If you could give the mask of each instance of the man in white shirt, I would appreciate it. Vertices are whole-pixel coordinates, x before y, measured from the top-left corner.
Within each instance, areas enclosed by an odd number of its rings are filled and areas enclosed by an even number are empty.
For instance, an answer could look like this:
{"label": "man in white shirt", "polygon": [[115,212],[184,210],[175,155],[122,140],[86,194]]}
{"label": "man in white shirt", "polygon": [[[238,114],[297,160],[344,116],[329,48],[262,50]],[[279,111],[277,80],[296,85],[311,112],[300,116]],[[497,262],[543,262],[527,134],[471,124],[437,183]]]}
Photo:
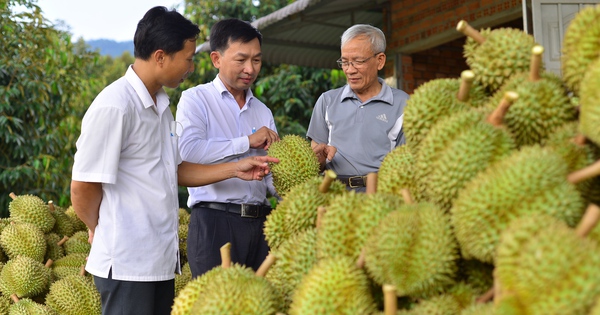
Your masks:
{"label": "man in white shirt", "polygon": [[[262,34],[248,23],[237,19],[226,19],[216,23],[211,30],[210,41],[212,63],[220,71],[214,81],[184,91],[178,105],[176,118],[184,126],[178,147],[183,160],[196,163],[214,163],[239,160],[244,157],[255,155],[264,155],[272,142],[279,140],[271,111],[261,101],[254,97],[250,89],[260,70],[262,59],[261,45]],[[267,190],[276,195],[270,175],[265,182],[251,182],[231,179],[197,188],[188,188],[189,194],[188,205],[192,210],[187,243],[188,261],[194,278],[219,265],[221,261],[219,247],[230,241],[232,261],[257,269],[268,253],[269,249],[264,237],[263,226],[266,216],[271,210],[267,197]]]}
{"label": "man in white shirt", "polygon": [[122,77],[105,88],[96,98],[84,116],[73,167],[71,193],[74,210],[87,226],[92,246],[85,269],[94,275],[94,282],[101,295],[103,314],[169,314],[174,297],[174,274],[179,269],[178,252],[178,206],[177,185],[196,186],[236,177],[248,180],[261,180],[268,172],[268,157],[252,157],[238,162],[215,165],[201,165],[182,162],[177,149],[178,138],[167,95],[162,86],[176,88],[194,69],[193,60],[199,28],[180,14],[162,7],[154,7],[139,21],[134,39],[135,62]]}

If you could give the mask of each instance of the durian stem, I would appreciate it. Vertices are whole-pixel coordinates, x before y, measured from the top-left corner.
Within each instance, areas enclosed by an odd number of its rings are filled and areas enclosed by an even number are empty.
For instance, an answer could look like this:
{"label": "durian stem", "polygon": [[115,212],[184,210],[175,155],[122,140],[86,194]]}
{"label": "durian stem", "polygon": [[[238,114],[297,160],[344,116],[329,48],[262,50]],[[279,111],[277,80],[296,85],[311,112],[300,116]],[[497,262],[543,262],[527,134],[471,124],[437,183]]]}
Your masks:
{"label": "durian stem", "polygon": [[58,246],[62,246],[69,238],[68,236],[64,235],[62,239],[57,243]]}
{"label": "durian stem", "polygon": [[465,20],[462,20],[458,22],[457,26],[457,30],[461,32],[467,36],[475,40],[478,44],[483,44],[486,40],[484,36],[482,36],[480,32],[476,30],[468,24]]}
{"label": "durian stem", "polygon": [[225,269],[230,267],[231,265],[231,243],[229,242],[225,244],[220,248],[220,253],[222,262],[221,263],[221,267]]}
{"label": "durian stem", "polygon": [[48,259],[46,263],[45,262],[45,267],[50,268],[52,265],[54,261],[52,259]]}
{"label": "durian stem", "polygon": [[54,208],[53,201],[51,200],[49,201],[48,202],[48,206],[50,211],[53,212],[55,211],[55,206]]}
{"label": "durian stem", "polygon": [[398,308],[397,304],[397,300],[396,287],[393,285],[388,284],[384,284],[382,290],[383,290],[384,298],[384,315],[396,315]]}
{"label": "durian stem", "polygon": [[318,230],[321,226],[323,221],[323,218],[326,212],[326,208],[323,206],[318,206],[317,210],[317,214],[316,227]]}
{"label": "durian stem", "polygon": [[474,79],[474,75],[473,71],[469,70],[466,70],[461,72],[461,82],[457,96],[458,101],[467,102],[469,99],[469,94],[472,83]]}
{"label": "durian stem", "polygon": [[16,200],[17,196],[14,192],[10,192],[12,193],[9,193],[10,198],[14,200],[15,198]]}
{"label": "durian stem", "polygon": [[372,172],[372,173],[367,174],[366,185],[366,189],[365,193],[368,194],[372,194],[376,193],[377,189],[377,173]]}
{"label": "durian stem", "polygon": [[81,276],[85,276],[86,272],[85,269],[85,265],[82,265],[80,269],[79,275],[80,274]]}
{"label": "durian stem", "polygon": [[568,175],[567,178],[568,181],[573,184],[577,184],[593,177],[600,175],[600,159],[592,164],[586,167],[579,170],[573,172]]}
{"label": "durian stem", "polygon": [[534,82],[539,81],[541,77],[540,78],[542,59],[542,55],[544,51],[544,50],[543,46],[539,45],[535,45],[532,49],[532,53],[531,57],[530,66],[529,81]]}
{"label": "durian stem", "polygon": [[581,134],[577,134],[571,141],[579,146],[583,146],[585,145],[587,140],[585,136],[586,135]]}
{"label": "durian stem", "polygon": [[590,203],[587,208],[581,220],[577,226],[575,231],[578,236],[582,237],[586,237],[594,228],[600,219],[600,208],[597,204]]}
{"label": "durian stem", "polygon": [[476,303],[486,303],[491,300],[494,296],[494,287],[492,287],[482,295],[476,299]]}
{"label": "durian stem", "polygon": [[356,266],[361,269],[364,268],[366,262],[365,258],[366,254],[366,251],[364,247],[363,247],[359,256],[356,262]]}
{"label": "durian stem", "polygon": [[337,174],[333,171],[331,170],[326,170],[324,173],[324,177],[322,182],[319,187],[319,191],[322,193],[326,193],[328,192],[332,182],[337,178]]}
{"label": "durian stem", "polygon": [[401,194],[403,198],[405,203],[408,204],[413,204],[415,203],[411,193],[410,194],[410,190],[406,188],[402,188],[401,190]]}
{"label": "durian stem", "polygon": [[265,259],[256,272],[256,275],[260,277],[264,277],[267,273],[270,268],[275,262],[276,261],[276,257],[271,253],[269,253]]}
{"label": "durian stem", "polygon": [[14,293],[10,295],[10,297],[14,303],[18,303],[19,301],[19,299],[17,295],[15,294],[17,293]]}
{"label": "durian stem", "polygon": [[488,116],[487,121],[494,126],[498,127],[502,125],[505,116],[509,108],[518,98],[518,93],[511,91],[507,91],[504,95],[500,103],[492,113]]}

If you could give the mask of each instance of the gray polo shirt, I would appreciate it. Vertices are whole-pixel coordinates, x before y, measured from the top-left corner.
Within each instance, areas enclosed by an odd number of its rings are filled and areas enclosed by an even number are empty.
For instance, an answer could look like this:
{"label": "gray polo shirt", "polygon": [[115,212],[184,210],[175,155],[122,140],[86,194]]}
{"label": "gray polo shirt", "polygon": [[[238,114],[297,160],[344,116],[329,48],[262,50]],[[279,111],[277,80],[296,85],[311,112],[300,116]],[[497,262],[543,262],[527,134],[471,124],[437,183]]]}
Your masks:
{"label": "gray polo shirt", "polygon": [[307,133],[307,137],[318,143],[324,143],[337,147],[337,152],[333,160],[326,166],[340,176],[364,175],[377,171],[385,155],[399,145],[403,145],[405,141],[402,126],[404,109],[409,96],[403,91],[389,87],[382,79],[378,78],[383,87],[379,94],[363,103],[347,85],[343,87],[325,92],[320,96],[315,105]]}

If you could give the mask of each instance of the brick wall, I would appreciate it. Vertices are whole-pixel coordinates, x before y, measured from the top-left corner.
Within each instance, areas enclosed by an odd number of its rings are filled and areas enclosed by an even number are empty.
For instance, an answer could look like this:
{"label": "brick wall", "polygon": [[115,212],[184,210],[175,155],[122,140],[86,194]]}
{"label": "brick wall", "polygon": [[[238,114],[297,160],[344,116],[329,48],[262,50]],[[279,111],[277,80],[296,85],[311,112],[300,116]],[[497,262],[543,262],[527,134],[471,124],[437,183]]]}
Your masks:
{"label": "brick wall", "polygon": [[[415,0],[391,0],[390,5],[390,30],[387,30],[388,38],[388,50],[392,51],[402,46],[417,43],[437,34],[451,30],[455,30],[458,22],[463,19],[470,22],[483,18],[489,18],[502,11],[521,7],[521,0],[443,0],[439,1]],[[462,55],[465,38],[461,37],[438,46],[406,55],[401,56],[401,66],[399,75],[402,75],[400,88],[410,94],[420,85],[432,79],[450,77],[459,77],[461,72],[468,68]],[[522,19],[496,26],[503,27],[523,28]],[[386,74],[390,73],[386,69]]]}

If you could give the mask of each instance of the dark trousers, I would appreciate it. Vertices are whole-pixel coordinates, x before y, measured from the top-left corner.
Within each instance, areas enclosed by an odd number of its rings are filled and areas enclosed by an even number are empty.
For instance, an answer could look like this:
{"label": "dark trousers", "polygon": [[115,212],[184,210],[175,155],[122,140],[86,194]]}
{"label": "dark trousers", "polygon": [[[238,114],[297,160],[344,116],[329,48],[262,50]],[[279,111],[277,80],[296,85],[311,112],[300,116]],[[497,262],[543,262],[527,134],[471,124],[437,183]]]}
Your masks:
{"label": "dark trousers", "polygon": [[110,271],[108,279],[94,276],[94,282],[101,296],[102,315],[137,315],[141,314],[148,315],[169,315],[175,296],[175,289],[174,280],[151,282],[141,282],[114,280]]}
{"label": "dark trousers", "polygon": [[231,258],[233,263],[238,263],[257,270],[267,256],[269,249],[263,232],[265,217],[257,218],[246,218],[239,216],[241,215],[203,207],[194,207],[191,212],[187,242],[187,256],[193,278],[201,275],[215,267],[221,265],[220,249],[226,242],[231,242]]}

